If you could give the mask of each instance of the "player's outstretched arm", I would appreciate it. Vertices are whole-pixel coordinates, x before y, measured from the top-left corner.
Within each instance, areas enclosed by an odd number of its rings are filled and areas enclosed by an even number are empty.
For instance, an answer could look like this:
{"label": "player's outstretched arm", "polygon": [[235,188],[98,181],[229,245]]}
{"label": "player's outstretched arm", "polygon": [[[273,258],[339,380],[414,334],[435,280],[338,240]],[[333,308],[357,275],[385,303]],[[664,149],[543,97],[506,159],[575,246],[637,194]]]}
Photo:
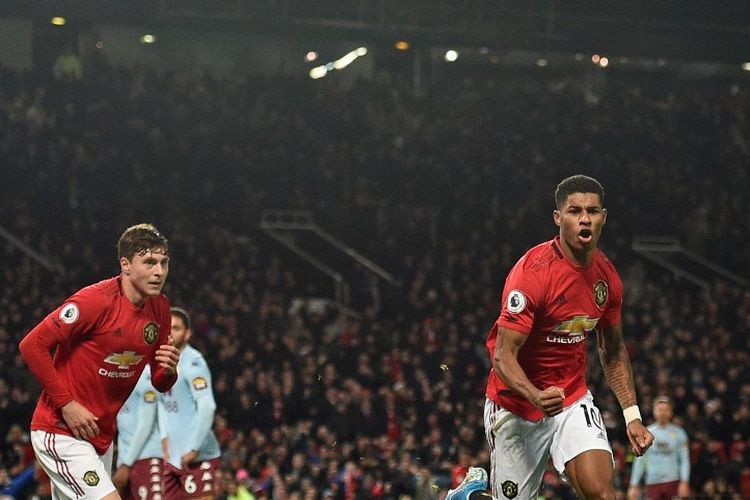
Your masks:
{"label": "player's outstretched arm", "polygon": [[518,353],[526,341],[527,336],[519,332],[506,328],[500,327],[497,334],[497,340],[492,362],[494,371],[506,385],[526,399],[546,415],[552,416],[562,412],[564,400],[564,390],[559,387],[549,387],[542,390],[538,388],[530,381],[517,360]]}
{"label": "player's outstretched arm", "polygon": [[641,456],[651,445],[654,438],[652,434],[643,424],[639,414],[636,418],[628,418],[628,412],[632,410],[637,411],[637,401],[634,381],[630,359],[624,344],[621,323],[613,327],[605,328],[597,331],[598,346],[601,364],[607,380],[626,415],[627,423],[627,434],[633,450],[636,456]]}

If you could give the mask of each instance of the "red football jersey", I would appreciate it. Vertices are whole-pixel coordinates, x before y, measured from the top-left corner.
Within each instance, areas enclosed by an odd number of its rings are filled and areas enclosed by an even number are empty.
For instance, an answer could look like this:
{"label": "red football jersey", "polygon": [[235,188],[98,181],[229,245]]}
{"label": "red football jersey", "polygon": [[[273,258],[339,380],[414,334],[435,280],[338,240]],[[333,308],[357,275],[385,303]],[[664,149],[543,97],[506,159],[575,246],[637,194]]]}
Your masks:
{"label": "red football jersey", "polygon": [[[28,333],[19,346],[27,364],[42,385],[43,389],[32,418],[31,429],[73,436],[62,417],[60,407],[75,399],[100,419],[96,422],[101,433],[90,441],[100,455],[105,452],[114,438],[116,427],[116,415],[132,391],[147,362],[151,364],[154,387],[165,392],[176,381],[176,375],[169,376],[155,360],[155,353],[159,346],[167,343],[171,325],[170,303],[164,295],[147,299],[141,308],[136,307],[124,294],[120,277],[115,277],[84,288],[73,295]],[[52,360],[49,353],[56,345],[56,351]]]}
{"label": "red football jersey", "polygon": [[[518,362],[531,382],[541,390],[551,386],[562,387],[565,392],[565,406],[572,404],[588,391],[585,378],[586,360],[585,338],[596,329],[615,326],[620,323],[623,286],[613,265],[600,250],[596,250],[593,262],[585,267],[578,266],[566,258],[561,251],[559,237],[531,248],[516,264],[507,277],[503,292],[501,313],[489,333],[486,343],[490,356],[494,354],[498,330],[501,326],[529,336],[518,354]],[[529,420],[540,420],[544,415],[531,403],[513,391],[491,370],[488,379],[486,394],[488,398],[515,414]]]}

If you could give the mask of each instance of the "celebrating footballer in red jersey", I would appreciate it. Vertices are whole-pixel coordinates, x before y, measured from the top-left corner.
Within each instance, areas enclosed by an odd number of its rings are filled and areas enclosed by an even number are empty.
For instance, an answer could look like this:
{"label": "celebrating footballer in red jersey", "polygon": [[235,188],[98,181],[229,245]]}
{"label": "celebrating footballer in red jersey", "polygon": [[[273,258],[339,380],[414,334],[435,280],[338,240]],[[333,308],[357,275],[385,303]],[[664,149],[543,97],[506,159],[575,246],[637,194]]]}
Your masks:
{"label": "celebrating footballer in red jersey", "polygon": [[[128,397],[147,363],[151,365],[153,386],[158,390],[166,391],[175,383],[179,352],[169,339],[171,317],[169,301],[161,293],[168,271],[168,241],[150,224],[141,224],[126,229],[118,243],[121,275],[79,290],[27,334],[19,346],[24,360],[41,384],[43,390],[32,419],[32,443],[38,459],[51,479],[54,498],[119,498],[110,479],[113,441],[118,411]],[[53,359],[49,351],[54,348],[56,352]]]}
{"label": "celebrating footballer in red jersey", "polygon": [[641,422],[629,358],[623,344],[621,323],[622,283],[613,265],[596,246],[608,216],[603,204],[604,192],[600,183],[591,177],[576,175],[561,181],[555,193],[554,223],[560,228],[558,237],[532,248],[521,258],[508,275],[502,295],[502,311],[488,334],[487,345],[492,362],[486,390],[485,429],[491,452],[491,481],[493,497],[535,498],[550,455],[559,472],[565,474],[582,498],[614,498],[612,454],[600,413],[586,384],[586,337],[596,334],[603,371],[623,410],[630,442],[635,453],[640,456],[652,444],[653,436]]}

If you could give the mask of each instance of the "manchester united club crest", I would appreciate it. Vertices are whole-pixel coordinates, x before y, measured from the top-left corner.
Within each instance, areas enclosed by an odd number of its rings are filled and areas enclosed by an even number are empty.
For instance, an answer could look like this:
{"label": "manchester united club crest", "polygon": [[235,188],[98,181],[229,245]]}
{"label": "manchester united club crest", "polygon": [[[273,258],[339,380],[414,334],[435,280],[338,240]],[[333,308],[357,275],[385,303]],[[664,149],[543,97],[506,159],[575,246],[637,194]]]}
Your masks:
{"label": "manchester united club crest", "polygon": [[595,301],[597,306],[601,308],[607,302],[608,294],[608,285],[604,280],[600,280],[595,283],[593,290]]}
{"label": "manchester united club crest", "polygon": [[144,326],[144,340],[146,344],[151,345],[157,340],[159,332],[159,325],[154,322],[150,322]]}
{"label": "manchester united club crest", "polygon": [[512,499],[516,497],[518,493],[518,485],[514,482],[509,480],[505,480],[501,485],[502,491],[505,497]]}
{"label": "manchester united club crest", "polygon": [[86,484],[91,487],[98,485],[100,479],[96,471],[92,470],[88,471],[84,474],[83,479]]}

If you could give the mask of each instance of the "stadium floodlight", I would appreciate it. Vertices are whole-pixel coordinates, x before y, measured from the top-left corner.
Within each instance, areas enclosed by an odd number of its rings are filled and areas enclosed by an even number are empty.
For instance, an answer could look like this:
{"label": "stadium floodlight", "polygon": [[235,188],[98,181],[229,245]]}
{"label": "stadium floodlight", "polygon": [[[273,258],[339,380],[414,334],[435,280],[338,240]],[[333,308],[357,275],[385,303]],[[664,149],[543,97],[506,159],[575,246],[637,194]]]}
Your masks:
{"label": "stadium floodlight", "polygon": [[367,47],[359,47],[340,58],[332,62],[330,62],[324,65],[318,66],[310,70],[309,74],[312,79],[317,79],[325,77],[328,72],[335,70],[342,70],[351,64],[354,60],[367,54],[368,52]]}
{"label": "stadium floodlight", "polygon": [[750,71],[750,62],[746,62],[741,65],[743,66],[741,66],[744,71]]}
{"label": "stadium floodlight", "polygon": [[395,43],[395,47],[397,50],[404,51],[408,50],[410,46],[409,42],[408,42],[404,40],[399,40]]}
{"label": "stadium floodlight", "polygon": [[599,54],[593,54],[591,58],[591,59],[593,63],[598,65],[601,58]]}
{"label": "stadium floodlight", "polygon": [[317,79],[325,77],[327,75],[328,71],[325,65],[321,65],[323,66],[318,66],[310,70],[309,74],[311,79]]}
{"label": "stadium floodlight", "polygon": [[140,39],[141,42],[145,44],[151,44],[155,43],[157,39],[154,35],[150,34],[144,34]]}
{"label": "stadium floodlight", "polygon": [[447,62],[455,62],[458,58],[459,55],[457,51],[451,49],[451,50],[446,51],[445,55],[444,57]]}
{"label": "stadium floodlight", "polygon": [[599,65],[603,68],[607,67],[609,64],[609,59],[606,57],[601,57],[599,63]]}
{"label": "stadium floodlight", "polygon": [[66,20],[64,17],[60,16],[55,16],[50,19],[50,23],[53,25],[58,26],[63,26],[66,24]]}
{"label": "stadium floodlight", "polygon": [[305,59],[306,61],[311,62],[312,62],[318,59],[318,53],[315,51],[310,51],[306,53]]}

